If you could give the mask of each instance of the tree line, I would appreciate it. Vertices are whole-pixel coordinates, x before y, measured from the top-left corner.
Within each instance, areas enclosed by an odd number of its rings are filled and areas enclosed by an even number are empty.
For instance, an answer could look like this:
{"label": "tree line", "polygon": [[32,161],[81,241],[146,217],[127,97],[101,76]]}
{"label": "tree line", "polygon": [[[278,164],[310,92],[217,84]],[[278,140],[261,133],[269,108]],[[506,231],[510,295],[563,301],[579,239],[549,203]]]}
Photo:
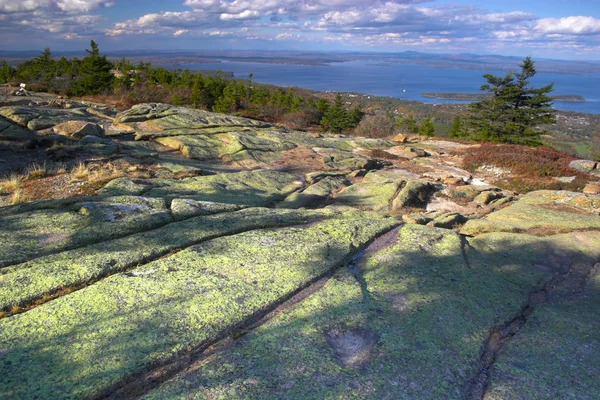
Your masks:
{"label": "tree line", "polygon": [[253,83],[251,74],[247,80],[226,79],[220,72],[213,76],[189,70],[172,70],[159,67],[155,68],[149,63],[140,62],[137,66],[125,59],[113,62],[100,53],[97,43],[92,41],[84,59],[62,57],[56,61],[47,47],[40,56],[24,62],[13,68],[4,60],[0,65],[0,83],[26,83],[32,91],[45,91],[68,96],[110,95],[119,97],[131,105],[144,102],[163,102],[175,105],[184,105],[221,113],[233,113],[274,122],[290,122],[296,129],[319,125],[324,130],[339,133],[357,126],[364,114],[358,104],[349,110],[339,94],[332,101],[304,93],[292,88],[275,88]]}
{"label": "tree line", "polygon": [[[339,93],[332,101],[294,88],[270,87],[252,82],[252,74],[245,80],[225,78],[222,74],[206,75],[196,71],[166,69],[142,62],[136,65],[123,58],[115,63],[100,54],[97,44],[92,40],[86,56],[82,59],[53,58],[50,49],[45,49],[40,55],[13,68],[4,60],[0,65],[0,83],[27,83],[33,91],[48,91],[63,95],[80,96],[104,94],[119,97],[131,105],[146,102],[162,102],[193,107],[223,113],[231,113],[272,122],[286,123],[292,127],[301,129],[319,126],[324,130],[336,133],[352,130],[357,134],[382,137],[401,132],[432,136],[436,134],[435,120],[429,116],[417,122],[413,115],[370,115],[365,119],[359,102],[349,108]],[[449,137],[489,142],[534,145],[541,145],[539,125],[556,122],[550,94],[553,84],[538,88],[530,87],[529,80],[537,73],[531,57],[526,57],[519,72],[509,72],[504,76],[484,75],[486,82],[480,89],[492,95],[469,105],[466,113],[456,115],[449,131]]]}

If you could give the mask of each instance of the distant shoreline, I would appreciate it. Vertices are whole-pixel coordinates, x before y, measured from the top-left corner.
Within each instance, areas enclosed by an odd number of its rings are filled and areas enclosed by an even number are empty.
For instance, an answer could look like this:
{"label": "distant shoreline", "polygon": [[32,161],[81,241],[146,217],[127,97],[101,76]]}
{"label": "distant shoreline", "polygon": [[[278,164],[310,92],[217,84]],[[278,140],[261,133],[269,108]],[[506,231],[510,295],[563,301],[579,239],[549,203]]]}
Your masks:
{"label": "distant shoreline", "polygon": [[[453,100],[476,101],[480,101],[486,98],[491,96],[490,94],[478,93],[454,93],[422,93],[421,96],[431,98]],[[577,95],[554,95],[556,96],[551,96],[553,100],[557,102],[561,102],[582,103],[586,101],[584,97]]]}

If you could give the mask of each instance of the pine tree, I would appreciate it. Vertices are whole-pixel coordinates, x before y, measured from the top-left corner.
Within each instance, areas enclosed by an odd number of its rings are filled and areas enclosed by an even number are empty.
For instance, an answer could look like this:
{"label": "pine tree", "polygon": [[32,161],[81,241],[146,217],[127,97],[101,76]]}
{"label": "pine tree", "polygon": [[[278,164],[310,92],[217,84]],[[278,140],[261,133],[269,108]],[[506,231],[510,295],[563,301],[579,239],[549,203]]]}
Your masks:
{"label": "pine tree", "polygon": [[91,50],[85,50],[88,54],[81,62],[79,70],[79,78],[75,81],[71,87],[71,94],[78,96],[97,94],[111,87],[113,82],[114,77],[111,71],[113,64],[107,60],[106,55],[100,57],[98,45],[92,40],[90,43]]}
{"label": "pine tree", "polygon": [[3,60],[0,67],[0,83],[7,83],[11,80],[15,73],[14,69],[10,67],[10,66],[7,62]]}
{"label": "pine tree", "polygon": [[412,114],[408,116],[398,119],[396,125],[403,128],[407,131],[411,133],[418,133],[418,126],[416,120],[415,120],[413,115]]}
{"label": "pine tree", "polygon": [[434,127],[432,118],[429,117],[424,120],[418,128],[418,131],[419,135],[426,136],[434,136],[435,132],[435,128]]}
{"label": "pine tree", "polygon": [[469,115],[466,122],[469,129],[468,135],[474,139],[493,142],[532,145],[536,146],[541,144],[540,136],[542,132],[535,130],[541,124],[552,123],[556,122],[554,111],[551,107],[553,99],[547,95],[553,90],[553,84],[538,88],[529,88],[529,81],[536,73],[533,60],[528,55],[520,66],[522,70],[518,73],[509,72],[503,77],[494,76],[490,74],[483,75],[488,84],[482,85],[480,89],[490,92],[491,96],[480,102],[469,104]]}
{"label": "pine tree", "polygon": [[195,108],[197,108],[204,104],[203,100],[204,82],[201,74],[197,73],[194,77],[191,91],[190,98],[191,105]]}
{"label": "pine tree", "polygon": [[321,125],[327,130],[337,133],[339,133],[346,129],[351,128],[352,124],[349,115],[344,106],[343,100],[340,94],[337,92],[333,105],[328,108],[323,117],[321,121]]}
{"label": "pine tree", "polygon": [[450,128],[449,133],[449,137],[452,138],[458,138],[464,136],[462,122],[459,115],[456,115]]}

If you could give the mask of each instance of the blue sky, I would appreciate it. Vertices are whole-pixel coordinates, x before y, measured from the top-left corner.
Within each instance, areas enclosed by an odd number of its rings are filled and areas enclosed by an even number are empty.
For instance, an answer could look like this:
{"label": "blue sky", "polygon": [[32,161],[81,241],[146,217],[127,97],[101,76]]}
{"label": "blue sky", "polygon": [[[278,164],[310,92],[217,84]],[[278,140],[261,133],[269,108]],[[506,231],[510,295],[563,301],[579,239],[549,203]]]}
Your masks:
{"label": "blue sky", "polygon": [[495,54],[551,58],[600,60],[600,1],[595,0],[359,0],[45,0],[0,0],[0,50],[33,50],[49,47],[53,50],[80,50],[87,47],[90,39],[97,41],[102,50],[170,49],[197,50],[232,50],[387,51],[415,51],[439,53],[462,53]]}

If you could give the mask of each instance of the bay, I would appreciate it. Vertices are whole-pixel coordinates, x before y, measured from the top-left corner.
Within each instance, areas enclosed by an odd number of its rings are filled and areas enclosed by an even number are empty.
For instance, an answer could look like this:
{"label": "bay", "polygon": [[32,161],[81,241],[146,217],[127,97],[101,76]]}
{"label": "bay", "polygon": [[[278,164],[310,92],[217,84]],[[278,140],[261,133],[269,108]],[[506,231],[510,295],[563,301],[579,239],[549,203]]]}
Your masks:
{"label": "bay", "polygon": [[[220,70],[233,72],[236,78],[247,79],[249,74],[253,74],[252,81],[281,86],[293,86],[320,91],[353,92],[381,96],[386,96],[432,104],[453,103],[464,103],[469,101],[463,101],[427,98],[420,95],[424,93],[439,92],[479,93],[479,87],[485,83],[482,74],[504,75],[503,71],[494,71],[434,68],[416,65],[398,64],[379,64],[375,61],[351,61],[322,66],[221,61],[213,63],[166,65],[163,67],[197,70]],[[600,74],[591,74],[587,76],[550,73],[538,73],[531,81],[532,86],[539,87],[551,83],[555,83],[553,95],[579,95],[586,99],[585,103],[554,102],[554,108],[562,110],[600,114]]]}

